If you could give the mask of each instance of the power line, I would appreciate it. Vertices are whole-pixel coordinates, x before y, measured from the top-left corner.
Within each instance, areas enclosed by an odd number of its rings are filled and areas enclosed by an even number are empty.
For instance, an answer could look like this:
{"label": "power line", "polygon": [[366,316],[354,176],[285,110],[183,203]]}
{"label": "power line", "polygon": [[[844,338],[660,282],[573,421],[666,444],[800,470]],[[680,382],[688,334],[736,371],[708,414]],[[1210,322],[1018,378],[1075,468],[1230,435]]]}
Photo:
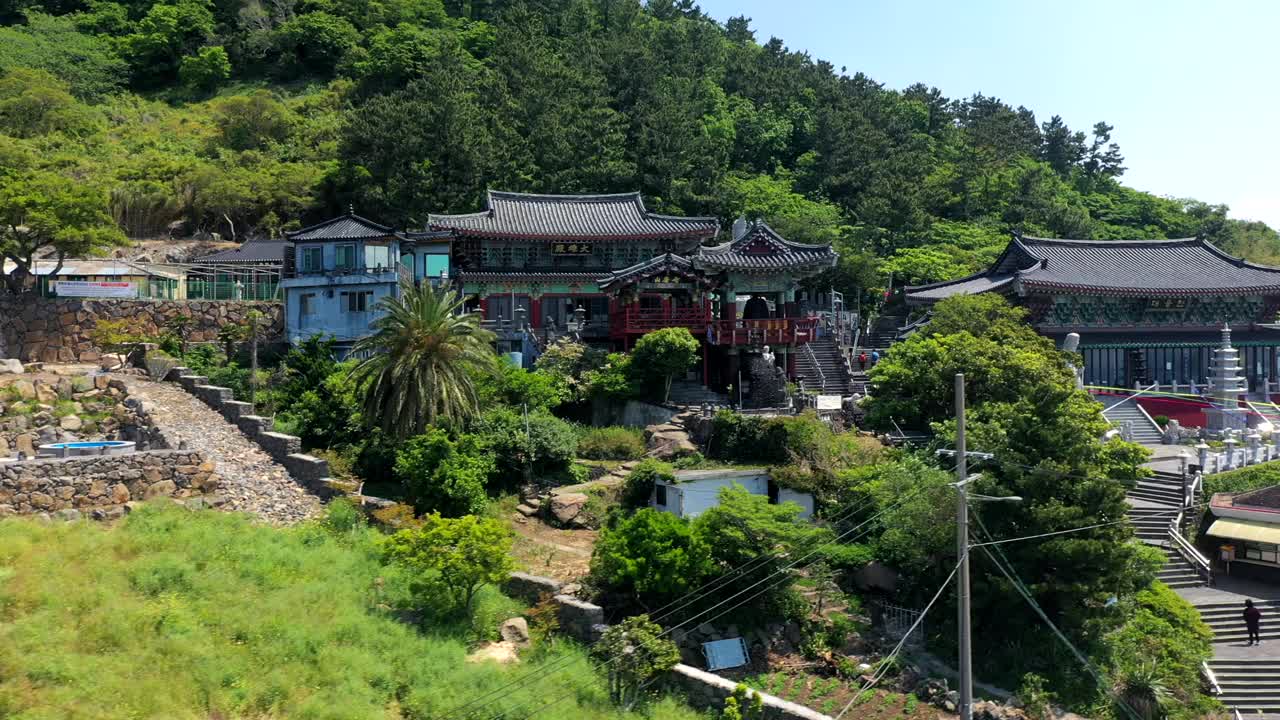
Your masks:
{"label": "power line", "polygon": [[[829,541],[818,545],[812,550],[791,563],[748,586],[734,595],[664,631],[659,637],[666,635],[719,607],[775,576],[785,572],[814,554],[823,547],[836,544],[846,537],[904,503],[925,489],[918,487],[872,517]],[[554,672],[572,660],[565,658],[533,671],[492,691],[484,694],[447,712],[442,718],[454,716],[461,711],[508,689],[515,688],[513,692],[519,692],[519,687],[538,676]],[[715,583],[713,580],[701,589],[694,596],[667,605],[666,607],[683,602],[682,607],[686,607],[711,590]],[[757,597],[770,588],[766,588],[716,615],[712,620],[716,619],[735,607]],[[870,499],[866,503],[836,516],[843,520],[854,512],[865,508],[874,501]],[[781,556],[766,555],[759,559],[761,564],[772,559],[781,559]],[[667,617],[682,608],[675,608],[664,616]],[[471,709],[465,714],[470,715],[476,711]],[[600,667],[608,667],[612,660]]]}
{"label": "power line", "polygon": [[[1108,691],[1108,684],[1101,672],[1065,635],[1052,621],[1041,607],[1014,569],[1012,564],[997,545],[994,550],[1004,561],[1003,565],[987,546],[982,546],[983,551],[1038,615],[1042,621],[1046,623],[1062,643],[1065,644],[1095,680],[1100,690]],[[1128,713],[1133,720],[1139,720],[1138,714],[1119,697],[1115,697],[1116,702]],[[983,536],[990,540],[990,536],[980,518],[978,518],[978,524]]]}
{"label": "power line", "polygon": [[[714,606],[664,631],[655,640],[667,635],[682,626],[721,606],[757,586],[768,582],[773,576],[781,574],[818,551],[815,549],[798,560],[764,578]],[[877,518],[922,491],[923,487],[918,488],[899,499],[897,503],[883,510],[874,517],[820,547],[835,544],[859,528]],[[750,596],[726,608],[705,622],[711,622],[781,583],[776,582],[770,587],[763,588]],[[527,718],[566,698],[560,697],[535,709],[522,717]],[[614,658],[596,667],[597,672],[603,670],[618,659]],[[506,712],[500,711],[491,717],[493,720],[504,717]]]}
{"label": "power line", "polygon": [[853,697],[835,718],[835,720],[840,720],[858,699],[887,673],[890,661],[897,656],[911,635],[924,619],[927,614],[940,597],[960,569],[963,559],[961,558],[915,621],[902,637],[891,653],[880,661],[881,667],[872,677]]}

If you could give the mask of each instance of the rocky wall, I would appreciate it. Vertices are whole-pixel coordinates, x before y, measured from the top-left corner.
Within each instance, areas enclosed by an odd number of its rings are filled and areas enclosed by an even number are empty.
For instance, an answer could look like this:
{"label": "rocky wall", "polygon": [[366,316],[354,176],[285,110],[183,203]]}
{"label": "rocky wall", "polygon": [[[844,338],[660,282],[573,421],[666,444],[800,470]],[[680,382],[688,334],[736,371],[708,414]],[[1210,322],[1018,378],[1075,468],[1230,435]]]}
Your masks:
{"label": "rocky wall", "polygon": [[197,451],[158,450],[120,455],[32,460],[0,465],[0,515],[49,513],[70,519],[84,514],[103,519],[122,515],[126,503],[159,497],[190,498],[215,491],[218,483],[214,464]]}
{"label": "rocky wall", "polygon": [[91,333],[99,319],[128,320],[136,333],[149,336],[158,336],[170,320],[180,315],[191,316],[187,339],[192,342],[211,342],[217,339],[218,330],[225,325],[245,323],[250,310],[259,310],[267,318],[265,340],[269,344],[283,335],[282,303],[276,302],[214,301],[60,298],[46,298],[33,295],[0,295],[0,356],[15,358],[28,362],[98,362],[103,351],[92,343]]}

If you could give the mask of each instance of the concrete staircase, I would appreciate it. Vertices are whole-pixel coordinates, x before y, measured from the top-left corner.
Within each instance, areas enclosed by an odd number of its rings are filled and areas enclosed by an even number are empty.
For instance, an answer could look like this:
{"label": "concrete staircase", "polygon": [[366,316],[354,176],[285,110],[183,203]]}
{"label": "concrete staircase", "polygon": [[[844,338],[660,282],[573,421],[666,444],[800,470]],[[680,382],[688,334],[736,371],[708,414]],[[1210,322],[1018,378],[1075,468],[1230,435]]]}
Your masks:
{"label": "concrete staircase", "polygon": [[796,373],[804,377],[806,389],[821,390],[822,394],[849,396],[856,390],[854,380],[846,370],[841,351],[834,338],[828,335],[809,342],[806,346],[812,351],[812,355],[802,347],[797,354],[796,365]]}
{"label": "concrete staircase", "polygon": [[1200,587],[1205,583],[1193,564],[1188,561],[1176,550],[1169,546],[1168,528],[1182,504],[1183,493],[1181,476],[1157,472],[1151,477],[1140,480],[1136,486],[1126,491],[1126,495],[1130,502],[1128,517],[1140,541],[1161,548],[1166,557],[1166,565],[1157,573],[1157,579],[1174,589]]}
{"label": "concrete staircase", "polygon": [[1132,431],[1132,441],[1143,444],[1156,445],[1161,443],[1163,435],[1160,429],[1137,405],[1135,399],[1131,397],[1118,400],[1113,397],[1106,399],[1107,405],[1103,412],[1104,416],[1117,428],[1123,428],[1127,421]]}
{"label": "concrete staircase", "polygon": [[1166,505],[1176,510],[1181,505],[1183,497],[1182,479],[1176,476],[1172,477],[1156,475],[1150,478],[1145,478],[1139,481],[1135,487],[1128,490],[1126,494],[1129,498],[1137,500],[1144,500],[1154,504]]}
{"label": "concrete staircase", "polygon": [[1204,582],[1194,566],[1177,551],[1167,547],[1162,549],[1166,556],[1166,565],[1157,573],[1157,579],[1174,589],[1204,586]]}
{"label": "concrete staircase", "polygon": [[[1233,600],[1227,601],[1194,603],[1201,614],[1202,619],[1214,630],[1214,644],[1242,644],[1247,642],[1247,632],[1242,618],[1243,600]],[[1255,605],[1263,612],[1263,619],[1260,635],[1264,641],[1280,641],[1280,600],[1254,600]],[[1280,674],[1276,679],[1280,682]],[[1280,658],[1275,662],[1280,663]]]}
{"label": "concrete staircase", "polygon": [[1252,717],[1260,713],[1273,717],[1280,712],[1280,659],[1242,658],[1238,659],[1213,659],[1208,663],[1223,692],[1217,698],[1228,707],[1237,710],[1245,717]]}

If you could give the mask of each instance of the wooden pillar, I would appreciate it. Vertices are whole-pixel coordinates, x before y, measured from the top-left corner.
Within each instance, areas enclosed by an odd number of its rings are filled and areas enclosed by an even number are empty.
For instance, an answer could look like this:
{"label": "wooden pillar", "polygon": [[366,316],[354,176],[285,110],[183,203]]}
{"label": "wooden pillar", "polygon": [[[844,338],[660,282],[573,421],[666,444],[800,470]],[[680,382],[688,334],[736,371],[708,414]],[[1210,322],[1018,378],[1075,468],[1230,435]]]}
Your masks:
{"label": "wooden pillar", "polygon": [[482,295],[479,300],[479,305],[481,317],[484,319],[488,319],[487,311],[488,305],[488,295]]}
{"label": "wooden pillar", "polygon": [[530,305],[529,320],[531,327],[538,329],[542,327],[541,310],[541,296],[537,296],[529,295],[529,301]]}
{"label": "wooden pillar", "polygon": [[796,347],[794,344],[787,346],[785,353],[786,363],[785,371],[788,379],[794,379],[796,375]]}

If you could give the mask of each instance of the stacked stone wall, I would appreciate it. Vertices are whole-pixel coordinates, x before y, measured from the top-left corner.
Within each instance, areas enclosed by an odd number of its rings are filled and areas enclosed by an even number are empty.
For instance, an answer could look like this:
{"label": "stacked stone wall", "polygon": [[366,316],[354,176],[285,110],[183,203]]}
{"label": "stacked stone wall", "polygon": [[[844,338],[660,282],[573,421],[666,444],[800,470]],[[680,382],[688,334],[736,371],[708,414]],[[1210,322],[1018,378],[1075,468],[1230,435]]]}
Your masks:
{"label": "stacked stone wall", "polygon": [[0,296],[0,355],[30,362],[97,362],[104,351],[94,345],[90,335],[99,319],[129,321],[134,332],[148,336],[159,335],[170,320],[181,315],[190,316],[188,340],[192,342],[216,342],[218,330],[225,325],[245,323],[250,310],[263,312],[266,343],[278,340],[283,334],[282,303],[276,302],[53,298],[25,294]]}
{"label": "stacked stone wall", "polygon": [[0,515],[51,513],[87,513],[99,519],[123,514],[126,503],[159,497],[188,498],[215,492],[218,484],[214,463],[196,451],[158,450],[119,455],[34,460],[0,465]]}
{"label": "stacked stone wall", "polygon": [[174,382],[223,416],[227,421],[237,426],[243,434],[265,451],[275,461],[283,466],[293,480],[313,493],[325,499],[341,494],[344,490],[330,475],[327,461],[302,452],[301,438],[272,431],[273,423],[271,418],[253,415],[250,403],[233,400],[233,391],[229,388],[207,385],[207,377],[191,374],[188,368],[179,366],[168,369],[165,377],[156,379]]}

